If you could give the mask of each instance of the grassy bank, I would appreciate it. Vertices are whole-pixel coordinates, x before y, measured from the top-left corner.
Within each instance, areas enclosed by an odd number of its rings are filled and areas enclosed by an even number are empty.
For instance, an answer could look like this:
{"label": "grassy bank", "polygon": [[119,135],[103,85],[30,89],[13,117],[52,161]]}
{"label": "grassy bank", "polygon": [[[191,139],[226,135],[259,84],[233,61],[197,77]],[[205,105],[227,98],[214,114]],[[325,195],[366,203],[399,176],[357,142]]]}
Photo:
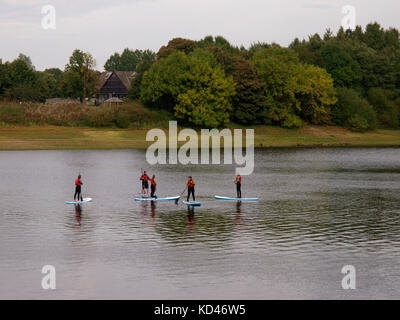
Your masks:
{"label": "grassy bank", "polygon": [[[101,128],[48,126],[14,126],[10,127],[0,128],[0,150],[47,150],[70,149],[118,149],[145,148],[152,144],[144,140],[148,129],[141,128],[133,129]],[[342,146],[365,147],[375,147],[400,146],[400,131],[392,130],[380,130],[364,133],[357,133],[341,128],[329,126],[309,126],[296,130],[265,126],[255,127],[255,147],[315,147],[322,146],[331,147]]]}

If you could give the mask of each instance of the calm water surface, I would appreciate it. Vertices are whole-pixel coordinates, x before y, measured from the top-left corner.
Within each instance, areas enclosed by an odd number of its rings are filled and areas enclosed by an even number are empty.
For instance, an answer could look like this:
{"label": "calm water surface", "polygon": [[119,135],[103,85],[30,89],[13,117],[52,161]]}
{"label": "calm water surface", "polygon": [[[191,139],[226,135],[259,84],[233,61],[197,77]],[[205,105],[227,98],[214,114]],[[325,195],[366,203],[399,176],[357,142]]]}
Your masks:
{"label": "calm water surface", "polygon": [[[243,196],[259,196],[258,204],[213,201],[213,195],[234,196],[234,166],[146,166],[144,151],[38,151],[0,152],[0,298],[57,299],[87,298],[114,299],[311,299],[400,298],[400,149],[283,149],[256,151],[256,167],[253,176],[243,178]],[[178,196],[185,187],[186,176],[190,174],[196,179],[196,194],[203,205],[191,215],[181,203],[135,203],[133,195],[139,191],[140,167],[158,175],[159,196]],[[83,174],[84,196],[93,198],[94,202],[78,208],[64,204],[73,196],[74,180],[79,171]],[[41,268],[47,264],[56,266],[57,291],[46,291],[41,288]],[[357,290],[343,290],[341,269],[344,265],[355,265],[357,272]]]}

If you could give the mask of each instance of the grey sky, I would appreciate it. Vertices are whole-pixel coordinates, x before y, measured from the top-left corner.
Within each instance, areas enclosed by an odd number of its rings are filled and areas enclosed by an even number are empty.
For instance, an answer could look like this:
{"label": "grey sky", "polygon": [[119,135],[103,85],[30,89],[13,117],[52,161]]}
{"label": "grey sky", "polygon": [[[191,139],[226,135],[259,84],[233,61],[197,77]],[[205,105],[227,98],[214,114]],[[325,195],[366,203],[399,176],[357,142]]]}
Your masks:
{"label": "grey sky", "polygon": [[[343,16],[341,8],[345,5],[353,5],[356,9],[357,24],[364,26],[371,21],[376,21],[385,27],[393,26],[400,29],[400,0],[258,0],[95,0],[0,0],[0,57],[3,61],[12,60],[21,52],[30,56],[37,69],[41,70],[51,67],[59,67],[63,69],[74,49],[78,48],[92,53],[97,62],[97,69],[102,70],[105,62],[110,55],[116,51],[120,52],[127,47],[134,49],[151,49],[155,51],[174,37],[184,37],[197,40],[207,35],[222,35],[234,44],[248,46],[255,41],[274,42],[287,46],[295,37],[304,38],[316,32],[323,33],[328,27],[335,31],[340,27]],[[56,10],[57,30],[44,30],[40,24],[44,15],[41,12],[42,5],[52,4]]]}

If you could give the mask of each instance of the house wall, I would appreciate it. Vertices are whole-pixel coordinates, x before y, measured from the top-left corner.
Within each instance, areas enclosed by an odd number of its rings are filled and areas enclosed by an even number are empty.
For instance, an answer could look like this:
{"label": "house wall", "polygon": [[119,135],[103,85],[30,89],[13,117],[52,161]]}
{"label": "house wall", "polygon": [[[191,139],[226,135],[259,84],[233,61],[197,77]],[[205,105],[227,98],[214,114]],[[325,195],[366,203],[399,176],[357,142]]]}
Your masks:
{"label": "house wall", "polygon": [[98,94],[100,100],[105,100],[111,97],[126,98],[128,93],[128,91],[124,84],[122,82],[114,72],[100,89],[99,94],[99,96]]}

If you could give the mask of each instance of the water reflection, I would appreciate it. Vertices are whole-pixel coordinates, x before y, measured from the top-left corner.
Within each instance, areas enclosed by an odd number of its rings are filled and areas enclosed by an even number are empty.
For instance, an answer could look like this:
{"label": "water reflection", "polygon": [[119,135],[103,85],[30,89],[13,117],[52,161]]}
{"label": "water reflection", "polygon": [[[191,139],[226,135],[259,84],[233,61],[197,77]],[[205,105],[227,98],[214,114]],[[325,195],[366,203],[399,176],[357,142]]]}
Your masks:
{"label": "water reflection", "polygon": [[79,230],[79,228],[81,225],[81,221],[82,209],[80,204],[75,204],[75,214],[76,222],[76,226]]}

